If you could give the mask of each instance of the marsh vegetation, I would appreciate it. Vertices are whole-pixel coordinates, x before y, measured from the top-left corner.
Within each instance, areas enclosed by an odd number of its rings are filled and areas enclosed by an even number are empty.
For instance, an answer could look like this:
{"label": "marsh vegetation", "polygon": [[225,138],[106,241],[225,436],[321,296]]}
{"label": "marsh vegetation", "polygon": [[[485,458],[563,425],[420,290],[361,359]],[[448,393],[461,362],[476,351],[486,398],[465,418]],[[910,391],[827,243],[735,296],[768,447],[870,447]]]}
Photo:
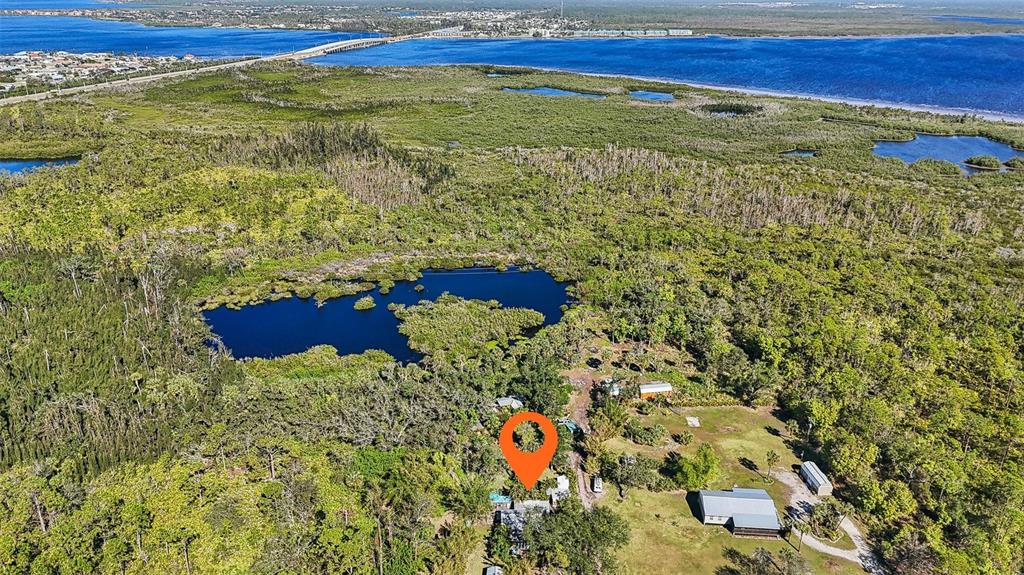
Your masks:
{"label": "marsh vegetation", "polygon": [[[765,97],[735,98],[751,115],[725,122],[700,107],[722,101],[718,92],[630,80],[531,72],[516,81],[610,95],[604,100],[534,97],[504,92],[478,68],[332,69],[281,63],[126,91],[0,109],[0,153],[11,158],[86,153],[76,165],[0,178],[0,528],[10,545],[0,549],[0,567],[13,572],[239,572],[460,573],[481,540],[491,488],[522,496],[494,445],[503,415],[491,409],[497,397],[512,396],[555,419],[569,414],[569,369],[606,368],[674,383],[672,403],[649,413],[597,404],[612,432],[598,444],[578,444],[568,435],[554,461],[555,472],[571,473],[571,450],[594,454],[593,462],[627,493],[594,512],[569,506],[530,528],[532,565],[578,573],[658,569],[650,562],[672,557],[713,569],[726,564],[720,538],[704,539],[671,491],[743,477],[738,452],[774,450],[790,466],[801,452],[820,461],[895,573],[1006,574],[1020,570],[1024,548],[1022,325],[1024,229],[1019,171],[951,179],[942,164],[909,165],[871,152],[875,140],[932,132],[986,137],[1022,147],[1024,127],[979,120]],[[404,329],[430,361],[409,365],[382,351],[342,354],[328,346],[270,359],[238,360],[214,345],[200,308],[309,295],[325,301],[372,290],[377,306],[359,314],[400,314]],[[438,301],[421,269],[532,264],[573,285],[574,305],[550,325],[501,296],[464,294]],[[664,447],[684,431],[674,410],[706,404],[705,424],[672,460]],[[626,92],[640,88],[676,93],[674,105],[637,105]],[[421,298],[403,308],[382,305],[404,282]],[[772,436],[756,407],[773,410],[788,431]],[[820,152],[796,162],[778,152],[803,146]],[[748,404],[732,425],[720,405]],[[713,436],[727,425],[741,430],[735,437]],[[574,543],[562,554],[551,533]],[[621,518],[642,536],[627,539]],[[656,518],[656,505],[676,510]]]}

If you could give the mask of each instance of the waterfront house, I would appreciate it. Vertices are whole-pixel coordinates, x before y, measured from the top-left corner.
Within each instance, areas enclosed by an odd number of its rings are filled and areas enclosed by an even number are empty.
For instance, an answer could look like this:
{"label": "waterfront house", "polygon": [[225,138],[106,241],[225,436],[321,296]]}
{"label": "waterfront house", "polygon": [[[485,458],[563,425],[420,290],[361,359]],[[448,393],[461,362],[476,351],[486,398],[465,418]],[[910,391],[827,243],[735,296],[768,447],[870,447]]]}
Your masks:
{"label": "waterfront house", "polygon": [[815,463],[811,461],[807,461],[800,464],[800,475],[813,494],[820,496],[828,496],[832,494],[833,490],[833,486],[826,476]]}
{"label": "waterfront house", "polygon": [[736,536],[775,538],[780,536],[781,526],[774,502],[765,490],[734,487],[732,490],[700,490],[698,503],[704,525],[724,525]]}

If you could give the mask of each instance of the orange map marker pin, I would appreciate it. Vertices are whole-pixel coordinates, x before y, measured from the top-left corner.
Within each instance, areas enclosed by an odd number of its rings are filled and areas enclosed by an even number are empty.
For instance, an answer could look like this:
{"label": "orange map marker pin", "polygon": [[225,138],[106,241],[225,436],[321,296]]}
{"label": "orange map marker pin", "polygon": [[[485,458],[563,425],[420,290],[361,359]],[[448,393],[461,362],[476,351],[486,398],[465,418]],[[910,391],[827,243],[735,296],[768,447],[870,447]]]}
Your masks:
{"label": "orange map marker pin", "polygon": [[[499,445],[507,461],[519,480],[527,490],[532,489],[550,462],[557,448],[558,440],[557,432],[552,422],[542,414],[535,412],[521,412],[514,415],[505,422],[499,434]],[[544,436],[544,441],[540,448],[530,453],[520,451],[514,442],[513,434],[518,425],[528,421],[538,424]]]}

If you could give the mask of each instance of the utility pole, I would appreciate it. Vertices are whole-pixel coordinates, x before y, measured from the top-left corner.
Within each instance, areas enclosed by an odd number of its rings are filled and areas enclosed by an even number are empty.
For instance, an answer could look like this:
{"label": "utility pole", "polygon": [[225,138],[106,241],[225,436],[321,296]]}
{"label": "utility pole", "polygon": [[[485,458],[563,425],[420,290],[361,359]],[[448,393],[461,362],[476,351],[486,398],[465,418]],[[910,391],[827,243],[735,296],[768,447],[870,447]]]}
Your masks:
{"label": "utility pole", "polygon": [[560,0],[560,19],[564,20],[564,0]]}

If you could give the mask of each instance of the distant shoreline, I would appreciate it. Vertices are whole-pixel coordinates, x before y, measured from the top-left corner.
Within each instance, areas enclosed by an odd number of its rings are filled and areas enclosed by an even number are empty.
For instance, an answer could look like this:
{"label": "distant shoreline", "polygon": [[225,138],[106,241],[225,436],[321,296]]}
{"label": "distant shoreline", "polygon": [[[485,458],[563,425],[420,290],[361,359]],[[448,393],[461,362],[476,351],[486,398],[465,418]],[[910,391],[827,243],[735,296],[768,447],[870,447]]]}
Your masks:
{"label": "distant shoreline", "polygon": [[[421,39],[460,40],[622,40],[630,39],[647,40],[716,38],[739,39],[822,40],[908,39],[1024,36],[1024,25],[1019,25],[1020,31],[996,32],[983,30],[976,33],[966,32],[947,32],[896,34],[856,34],[812,35],[760,34],[740,35],[727,33],[709,32],[694,33],[690,35],[627,36],[549,36],[535,37],[529,34],[488,36],[429,36]],[[119,18],[103,14],[82,13],[91,10],[125,9],[128,3],[101,1],[105,4],[98,8],[89,7],[75,8],[18,8],[0,9],[0,17],[68,17],[138,24],[153,27],[210,28],[252,30],[302,31],[317,32],[390,34],[386,32],[366,30],[338,30],[330,28],[319,28],[265,25],[227,25],[192,23],[155,22],[151,20]],[[664,28],[648,28],[644,30],[661,30]]]}

